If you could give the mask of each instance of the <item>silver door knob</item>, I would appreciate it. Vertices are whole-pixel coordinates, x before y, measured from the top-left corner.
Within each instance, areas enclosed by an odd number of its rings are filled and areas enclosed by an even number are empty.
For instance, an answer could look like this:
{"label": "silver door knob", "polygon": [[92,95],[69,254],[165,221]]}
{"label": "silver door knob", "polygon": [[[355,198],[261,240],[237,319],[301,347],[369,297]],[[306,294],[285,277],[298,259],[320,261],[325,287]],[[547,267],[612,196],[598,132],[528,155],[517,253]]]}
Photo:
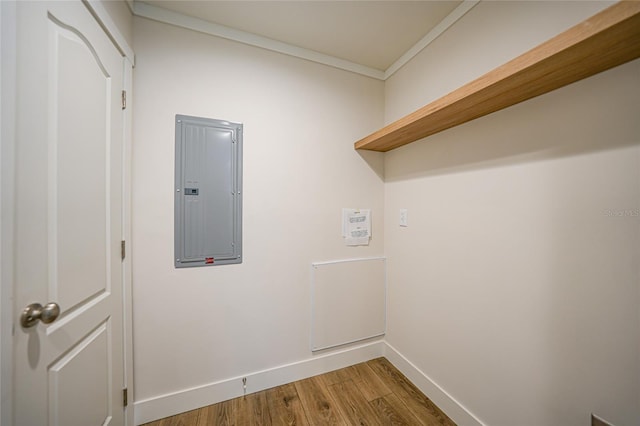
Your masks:
{"label": "silver door knob", "polygon": [[48,324],[56,320],[60,313],[60,309],[58,304],[52,302],[45,305],[44,307],[38,303],[33,303],[24,308],[21,315],[20,320],[22,327],[27,328],[34,326],[40,321],[46,324]]}

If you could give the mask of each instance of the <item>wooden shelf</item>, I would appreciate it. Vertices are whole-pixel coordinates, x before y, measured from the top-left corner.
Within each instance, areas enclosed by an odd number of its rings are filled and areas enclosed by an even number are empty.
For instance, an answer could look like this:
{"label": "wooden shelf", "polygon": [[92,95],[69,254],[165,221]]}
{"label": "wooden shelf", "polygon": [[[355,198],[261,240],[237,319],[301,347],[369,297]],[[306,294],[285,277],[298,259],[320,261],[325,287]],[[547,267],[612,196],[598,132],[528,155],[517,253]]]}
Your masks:
{"label": "wooden shelf", "polygon": [[390,124],[355,143],[355,148],[385,152],[502,109],[553,90],[640,57],[640,1],[621,1],[531,50],[441,98]]}

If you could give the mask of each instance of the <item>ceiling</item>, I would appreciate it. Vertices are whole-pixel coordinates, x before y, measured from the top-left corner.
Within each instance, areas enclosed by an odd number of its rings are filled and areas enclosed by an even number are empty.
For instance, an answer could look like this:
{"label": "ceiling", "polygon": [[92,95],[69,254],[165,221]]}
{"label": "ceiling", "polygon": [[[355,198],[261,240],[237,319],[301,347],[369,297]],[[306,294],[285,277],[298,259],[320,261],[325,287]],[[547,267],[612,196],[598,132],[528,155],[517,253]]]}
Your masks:
{"label": "ceiling", "polygon": [[456,9],[463,2],[458,0],[436,1],[401,1],[397,0],[375,1],[331,1],[327,0],[317,1],[203,1],[181,0],[144,0],[146,4],[234,29],[316,52],[384,72]]}

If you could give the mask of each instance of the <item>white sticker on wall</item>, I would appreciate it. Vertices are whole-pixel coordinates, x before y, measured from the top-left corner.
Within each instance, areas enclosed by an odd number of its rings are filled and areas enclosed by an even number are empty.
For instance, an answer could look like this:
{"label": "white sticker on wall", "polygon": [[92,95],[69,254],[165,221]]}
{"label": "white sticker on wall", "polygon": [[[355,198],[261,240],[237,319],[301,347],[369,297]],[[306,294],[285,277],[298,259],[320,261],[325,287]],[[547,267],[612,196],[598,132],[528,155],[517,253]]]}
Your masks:
{"label": "white sticker on wall", "polygon": [[368,245],[371,237],[371,213],[370,209],[359,209],[343,208],[343,235],[346,245],[351,246]]}

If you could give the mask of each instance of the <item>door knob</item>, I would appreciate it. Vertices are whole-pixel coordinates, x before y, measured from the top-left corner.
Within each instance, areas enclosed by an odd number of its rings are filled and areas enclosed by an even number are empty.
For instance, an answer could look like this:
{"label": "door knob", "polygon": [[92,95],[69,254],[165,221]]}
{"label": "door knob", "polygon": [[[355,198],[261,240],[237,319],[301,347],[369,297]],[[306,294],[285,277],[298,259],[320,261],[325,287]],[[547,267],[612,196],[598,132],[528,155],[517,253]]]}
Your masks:
{"label": "door knob", "polygon": [[33,303],[24,308],[21,315],[20,320],[22,327],[27,328],[34,326],[40,321],[46,324],[53,322],[60,315],[60,309],[58,304],[52,302],[45,305],[44,307],[38,303]]}

